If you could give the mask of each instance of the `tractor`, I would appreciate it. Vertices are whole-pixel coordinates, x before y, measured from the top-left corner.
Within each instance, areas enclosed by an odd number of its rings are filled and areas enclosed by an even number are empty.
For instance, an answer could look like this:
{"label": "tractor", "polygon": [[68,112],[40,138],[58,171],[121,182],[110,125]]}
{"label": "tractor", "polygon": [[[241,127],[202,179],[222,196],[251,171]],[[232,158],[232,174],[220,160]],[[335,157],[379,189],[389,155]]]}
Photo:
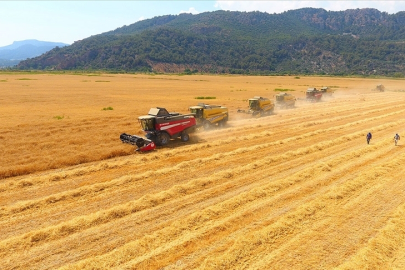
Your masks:
{"label": "tractor", "polygon": [[123,143],[127,143],[139,147],[135,150],[143,152],[155,149],[156,145],[161,146],[167,145],[171,139],[180,137],[181,141],[185,142],[189,141],[189,134],[195,131],[196,125],[196,120],[193,115],[184,115],[177,113],[169,113],[165,108],[158,107],[154,108],[151,108],[148,114],[137,118],[142,128],[142,130],[146,132],[146,139],[135,135],[131,135],[124,133],[120,135],[120,138]]}
{"label": "tractor", "polygon": [[202,103],[198,103],[198,105],[190,107],[189,110],[194,116],[196,120],[198,126],[203,126],[205,130],[207,130],[214,126],[223,127],[227,122],[229,117],[227,108],[219,105],[211,105]]}
{"label": "tractor", "polygon": [[276,98],[276,106],[282,108],[291,108],[295,106],[296,97],[291,94],[287,93],[280,93],[275,96]]}
{"label": "tractor", "polygon": [[322,93],[321,91],[316,89],[317,88],[308,88],[306,92],[306,100],[309,101],[314,102],[318,102],[320,101],[322,97]]}
{"label": "tractor", "polygon": [[243,113],[250,114],[254,116],[263,116],[273,114],[275,105],[274,106],[274,102],[267,98],[264,98],[259,96],[255,96],[247,101],[249,101],[249,109],[247,110],[238,109],[237,112],[239,113]]}

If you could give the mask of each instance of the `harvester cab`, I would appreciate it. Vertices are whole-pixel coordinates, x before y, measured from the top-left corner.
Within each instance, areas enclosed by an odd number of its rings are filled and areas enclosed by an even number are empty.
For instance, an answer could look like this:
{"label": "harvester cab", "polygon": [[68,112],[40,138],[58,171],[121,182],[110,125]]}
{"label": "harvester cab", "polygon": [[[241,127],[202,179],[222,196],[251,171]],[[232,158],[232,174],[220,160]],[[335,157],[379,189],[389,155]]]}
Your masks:
{"label": "harvester cab", "polygon": [[249,109],[252,110],[256,111],[260,110],[259,99],[249,99]]}
{"label": "harvester cab", "polygon": [[137,118],[142,128],[142,130],[146,132],[146,138],[143,138],[136,135],[131,135],[124,133],[120,135],[120,139],[124,143],[132,144],[138,146],[137,151],[147,151],[155,149],[156,145],[164,145],[168,144],[170,140],[179,137],[185,142],[189,140],[189,134],[195,131],[196,124],[196,120],[193,115],[184,115],[177,113],[170,113],[164,108],[157,107],[155,108],[151,108],[148,114]]}
{"label": "harvester cab", "polygon": [[276,98],[276,105],[281,108],[290,108],[295,106],[296,97],[291,94],[287,93],[280,93],[275,96]]}
{"label": "harvester cab", "polygon": [[322,86],[321,91],[324,95],[331,96],[332,96],[332,95],[334,92],[331,88],[327,87],[323,87]]}
{"label": "harvester cab", "polygon": [[138,122],[139,122],[141,126],[143,131],[147,132],[151,132],[155,131],[155,129],[156,121],[157,117],[168,117],[172,115],[179,115],[179,113],[170,113],[164,108],[157,107],[155,108],[151,108],[148,113],[148,115],[146,115],[138,117]]}
{"label": "harvester cab", "polygon": [[189,108],[190,111],[194,116],[196,118],[197,126],[203,126],[205,130],[213,126],[217,125],[221,127],[227,123],[228,119],[228,108],[218,105],[212,105],[201,103],[200,102],[197,106],[193,106]]}
{"label": "harvester cab", "polygon": [[249,107],[248,111],[239,109],[237,112],[240,113],[244,113],[251,114],[254,116],[260,115],[261,116],[273,114],[275,105],[274,104],[270,99],[258,96],[256,96],[248,100],[249,102]]}
{"label": "harvester cab", "polygon": [[322,97],[322,93],[321,91],[316,89],[317,88],[308,88],[306,92],[306,99],[309,101],[316,102],[320,101]]}
{"label": "harvester cab", "polygon": [[138,122],[139,122],[142,128],[142,130],[147,131],[153,131],[155,126],[155,118],[156,117],[147,115],[148,116],[142,116],[138,118]]}

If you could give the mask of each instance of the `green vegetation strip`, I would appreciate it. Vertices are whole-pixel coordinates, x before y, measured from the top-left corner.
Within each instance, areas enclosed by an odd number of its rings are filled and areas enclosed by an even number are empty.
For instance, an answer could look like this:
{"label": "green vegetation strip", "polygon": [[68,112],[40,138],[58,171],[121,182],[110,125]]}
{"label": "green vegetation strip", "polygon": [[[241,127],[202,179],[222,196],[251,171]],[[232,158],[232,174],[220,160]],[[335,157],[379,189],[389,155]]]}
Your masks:
{"label": "green vegetation strip", "polygon": [[195,97],[195,99],[216,99],[216,97],[212,97],[206,96],[208,97],[198,96],[200,97]]}
{"label": "green vegetation strip", "polygon": [[276,91],[283,92],[292,91],[296,91],[292,89],[283,89],[277,88],[273,90]]}

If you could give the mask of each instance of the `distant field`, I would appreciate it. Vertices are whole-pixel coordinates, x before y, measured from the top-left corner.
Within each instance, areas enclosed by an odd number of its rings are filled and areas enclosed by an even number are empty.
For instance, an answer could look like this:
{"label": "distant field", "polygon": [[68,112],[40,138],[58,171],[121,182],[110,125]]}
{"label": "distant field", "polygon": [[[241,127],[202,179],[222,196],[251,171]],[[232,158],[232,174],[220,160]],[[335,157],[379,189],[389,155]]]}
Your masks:
{"label": "distant field", "polygon": [[[23,74],[0,74],[1,87],[0,100],[2,104],[0,108],[0,142],[4,142],[4,148],[0,149],[3,158],[0,162],[0,178],[21,175],[37,171],[52,169],[131,154],[133,149],[119,143],[119,135],[123,132],[142,134],[136,117],[147,113],[150,107],[165,107],[170,111],[187,112],[189,106],[195,105],[201,102],[225,105],[231,110],[231,120],[241,116],[235,114],[236,110],[247,106],[247,99],[257,95],[272,98],[281,89],[290,89],[298,97],[304,97],[304,91],[310,86],[333,85],[341,93],[348,91],[352,93],[367,92],[382,80],[343,79],[308,77],[258,77],[234,76],[118,75],[85,74],[81,75]],[[400,81],[392,81],[386,87],[399,87]],[[215,97],[215,100],[199,100],[195,97]]]}
{"label": "distant field", "polygon": [[[405,103],[404,80],[321,77],[218,76],[204,75],[54,74],[0,73],[0,253],[1,269],[332,269],[405,269],[405,233]],[[135,153],[133,146],[122,144],[119,138],[120,133],[143,134],[137,121],[138,116],[147,114],[149,108],[158,106],[186,114],[188,107],[201,102],[223,105],[230,109],[230,120],[227,128],[196,132],[189,143],[176,142],[149,153]],[[275,115],[255,119],[235,112],[240,108],[246,109],[248,99],[254,96],[272,97],[281,92],[288,92],[298,97],[295,109],[277,110]],[[331,86],[335,91],[334,96],[317,103],[309,103],[303,100],[307,87]],[[392,138],[397,131],[404,136],[398,147],[394,145]],[[383,93],[370,91],[378,84],[383,84],[387,90]],[[365,144],[365,134],[370,131],[374,134],[371,144]]]}

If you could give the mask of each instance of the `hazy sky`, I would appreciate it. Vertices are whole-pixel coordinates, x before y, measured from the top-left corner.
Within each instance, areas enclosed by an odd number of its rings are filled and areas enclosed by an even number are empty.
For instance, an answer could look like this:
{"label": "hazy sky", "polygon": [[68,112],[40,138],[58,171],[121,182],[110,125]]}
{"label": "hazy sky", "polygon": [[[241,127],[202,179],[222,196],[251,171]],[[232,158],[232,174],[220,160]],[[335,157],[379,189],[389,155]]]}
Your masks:
{"label": "hazy sky", "polygon": [[62,42],[70,44],[77,40],[83,39],[90,36],[113,30],[124,25],[132,24],[140,20],[171,14],[175,15],[185,12],[197,14],[198,13],[219,10],[244,11],[259,11],[271,13],[280,13],[284,11],[306,7],[322,8],[333,11],[370,7],[393,14],[405,10],[405,1],[209,1],[90,1],[55,1],[0,1],[0,47],[12,44],[15,41],[34,39],[45,41]]}

